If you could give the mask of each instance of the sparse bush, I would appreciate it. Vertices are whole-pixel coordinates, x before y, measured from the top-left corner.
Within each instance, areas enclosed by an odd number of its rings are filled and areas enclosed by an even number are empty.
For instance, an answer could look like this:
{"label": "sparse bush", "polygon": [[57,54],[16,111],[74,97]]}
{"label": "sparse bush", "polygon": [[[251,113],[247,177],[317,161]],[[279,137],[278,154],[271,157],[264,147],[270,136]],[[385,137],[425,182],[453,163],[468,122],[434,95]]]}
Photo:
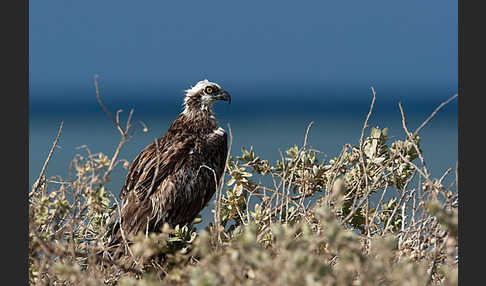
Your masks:
{"label": "sparse bush", "polygon": [[[373,90],[373,100],[357,146],[345,145],[338,156],[327,161],[321,158],[322,153],[307,146],[307,138],[311,125],[306,129],[304,145],[290,147],[274,165],[259,157],[253,148],[243,150],[240,156],[230,157],[227,163],[226,178],[216,193],[213,211],[215,221],[197,233],[196,226],[200,218],[192,224],[171,229],[166,225],[160,233],[139,234],[131,242],[129,254],[119,259],[110,259],[100,254],[108,242],[107,232],[118,212],[117,201],[106,186],[110,173],[119,162],[127,162],[118,159],[119,150],[129,138],[131,111],[126,127],[122,128],[118,115],[111,116],[123,137],[112,158],[102,153],[93,153],[84,145],[84,155],[76,154],[71,165],[71,177],[68,181],[58,177],[47,178],[43,169],[29,196],[29,280],[31,284],[52,285],[457,285],[457,180],[447,187],[442,184],[450,169],[440,179],[432,178],[423,159],[418,132],[408,132],[402,108],[404,137],[390,142],[387,128],[366,128],[375,98]],[[46,163],[50,160],[57,138]],[[98,94],[99,103],[106,110]]]}

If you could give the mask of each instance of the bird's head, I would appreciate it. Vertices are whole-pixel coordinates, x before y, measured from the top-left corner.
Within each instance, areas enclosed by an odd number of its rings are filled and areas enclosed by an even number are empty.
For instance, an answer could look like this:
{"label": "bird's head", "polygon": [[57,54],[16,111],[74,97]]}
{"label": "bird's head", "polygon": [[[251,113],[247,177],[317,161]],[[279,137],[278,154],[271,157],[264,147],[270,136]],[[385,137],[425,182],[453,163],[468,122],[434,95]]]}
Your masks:
{"label": "bird's head", "polygon": [[206,79],[206,80],[199,81],[196,85],[189,89],[185,90],[186,94],[185,96],[184,103],[185,107],[184,112],[194,111],[201,110],[205,111],[212,112],[212,104],[217,101],[221,100],[231,102],[231,98],[228,92],[227,92],[219,85],[217,83],[211,82]]}

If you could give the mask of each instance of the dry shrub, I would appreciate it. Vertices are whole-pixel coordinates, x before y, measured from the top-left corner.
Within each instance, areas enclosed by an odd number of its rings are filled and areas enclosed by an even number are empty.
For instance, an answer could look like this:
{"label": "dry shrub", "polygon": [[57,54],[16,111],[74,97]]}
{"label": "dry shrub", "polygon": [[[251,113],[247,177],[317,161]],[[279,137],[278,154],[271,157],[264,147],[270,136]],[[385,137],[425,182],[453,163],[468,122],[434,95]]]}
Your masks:
{"label": "dry shrub", "polygon": [[197,233],[196,226],[200,219],[188,226],[178,226],[175,230],[165,226],[160,233],[140,234],[132,239],[129,254],[116,260],[100,255],[108,241],[107,233],[117,216],[118,204],[105,185],[113,168],[123,161],[118,159],[119,150],[129,139],[131,112],[125,128],[121,126],[118,113],[114,116],[105,108],[97,91],[99,102],[113,120],[122,137],[111,159],[103,153],[92,153],[87,147],[83,147],[85,155],[76,155],[71,164],[71,179],[47,178],[45,168],[57,143],[57,137],[39,178],[29,195],[29,280],[31,284],[48,285],[333,285],[457,285],[457,169],[455,181],[447,187],[442,184],[452,169],[439,178],[432,178],[423,158],[418,133],[440,108],[455,97],[440,105],[414,133],[408,131],[403,110],[399,104],[403,121],[404,138],[389,142],[387,128],[366,128],[373,108],[375,93],[357,146],[346,144],[336,158],[325,161],[320,151],[307,147],[307,138],[311,124],[306,128],[304,145],[290,148],[281,154],[281,159],[273,164],[257,156],[253,148],[242,150],[241,156],[229,157],[226,168],[226,179],[215,195],[214,222]]}

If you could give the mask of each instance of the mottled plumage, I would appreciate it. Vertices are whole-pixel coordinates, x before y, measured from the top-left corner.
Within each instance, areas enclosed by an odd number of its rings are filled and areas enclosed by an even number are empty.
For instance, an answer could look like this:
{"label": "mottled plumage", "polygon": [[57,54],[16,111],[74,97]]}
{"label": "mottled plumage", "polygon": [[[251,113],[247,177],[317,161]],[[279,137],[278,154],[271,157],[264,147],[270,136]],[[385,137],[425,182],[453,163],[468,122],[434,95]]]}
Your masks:
{"label": "mottled plumage", "polygon": [[[170,226],[190,224],[212,197],[222,176],[227,155],[227,136],[224,130],[218,126],[212,110],[212,104],[218,100],[224,100],[230,102],[230,96],[217,84],[205,80],[198,82],[193,88],[186,90],[184,102],[184,110],[171,125],[165,135],[147,146],[132,162],[120,195],[122,201],[120,219],[122,228],[126,237],[133,235],[140,231],[157,231],[166,221]],[[120,241],[120,226],[118,222],[113,231],[112,245]]]}

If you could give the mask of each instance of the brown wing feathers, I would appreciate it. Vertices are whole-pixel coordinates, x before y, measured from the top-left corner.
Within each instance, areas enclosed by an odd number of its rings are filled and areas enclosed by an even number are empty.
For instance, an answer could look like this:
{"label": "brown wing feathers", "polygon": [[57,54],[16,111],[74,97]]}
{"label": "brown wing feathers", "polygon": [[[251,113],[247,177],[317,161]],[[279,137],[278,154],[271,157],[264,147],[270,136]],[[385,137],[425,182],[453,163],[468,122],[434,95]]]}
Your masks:
{"label": "brown wing feathers", "polygon": [[183,129],[174,130],[177,126],[175,121],[165,136],[150,144],[135,158],[130,167],[125,184],[122,189],[120,195],[122,202],[121,221],[125,234],[134,234],[139,231],[149,228],[150,231],[156,231],[165,221],[171,225],[190,223],[211,198],[217,187],[213,172],[200,166],[208,166],[216,172],[216,178],[219,183],[223,171],[227,153],[227,138],[225,133],[220,135],[208,134],[201,136],[186,133]]}
{"label": "brown wing feathers", "polygon": [[133,190],[139,200],[146,199],[169,174],[179,169],[184,162],[192,147],[194,147],[194,139],[190,137],[182,141],[173,143],[173,145],[163,143],[164,138],[158,139],[157,143],[154,142],[145,148],[134,161],[129,171],[124,188],[122,190],[120,197],[123,201],[127,192]]}

